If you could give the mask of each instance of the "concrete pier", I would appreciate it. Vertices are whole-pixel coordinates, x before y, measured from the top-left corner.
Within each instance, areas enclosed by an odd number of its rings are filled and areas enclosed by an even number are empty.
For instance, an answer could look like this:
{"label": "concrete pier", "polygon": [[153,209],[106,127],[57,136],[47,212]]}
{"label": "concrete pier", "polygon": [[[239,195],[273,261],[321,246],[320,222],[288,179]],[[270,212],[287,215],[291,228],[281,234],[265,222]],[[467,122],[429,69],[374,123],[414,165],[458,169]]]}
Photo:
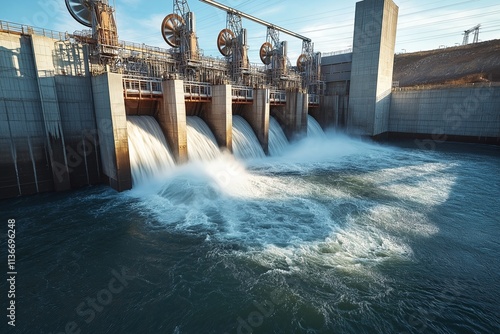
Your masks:
{"label": "concrete pier", "polygon": [[270,112],[269,93],[269,89],[254,89],[253,94],[253,101],[251,105],[245,104],[233,105],[233,108],[237,114],[243,117],[251,126],[264,152],[268,155],[268,142],[269,122]]}
{"label": "concrete pier", "polygon": [[361,135],[374,136],[388,131],[390,100],[391,91],[398,12],[398,8],[392,0],[364,0],[356,4],[356,11],[354,33],[348,121],[347,125],[350,132]]}
{"label": "concrete pier", "polygon": [[161,128],[174,155],[175,160],[179,163],[185,163],[188,159],[187,135],[186,112],[186,108],[184,92],[184,84],[182,80],[168,80],[162,82],[163,100],[162,106],[157,116],[157,120]]}
{"label": "concrete pier", "polygon": [[103,172],[108,178],[109,184],[115,189],[119,191],[127,190],[132,188],[132,182],[130,162],[128,146],[128,138],[126,114],[123,94],[122,75],[109,72],[101,75],[92,77],[92,81],[94,105],[98,129],[102,167]]}
{"label": "concrete pier", "polygon": [[232,96],[231,85],[218,85],[216,86],[212,86],[212,98],[210,106],[203,114],[203,118],[213,133],[218,143],[219,147],[225,148],[232,152]]}
{"label": "concrete pier", "polygon": [[286,104],[283,106],[278,106],[272,107],[272,115],[276,117],[278,121],[283,128],[285,134],[288,140],[291,141],[306,135],[307,133],[308,98],[308,94],[296,89],[288,89],[286,92]]}

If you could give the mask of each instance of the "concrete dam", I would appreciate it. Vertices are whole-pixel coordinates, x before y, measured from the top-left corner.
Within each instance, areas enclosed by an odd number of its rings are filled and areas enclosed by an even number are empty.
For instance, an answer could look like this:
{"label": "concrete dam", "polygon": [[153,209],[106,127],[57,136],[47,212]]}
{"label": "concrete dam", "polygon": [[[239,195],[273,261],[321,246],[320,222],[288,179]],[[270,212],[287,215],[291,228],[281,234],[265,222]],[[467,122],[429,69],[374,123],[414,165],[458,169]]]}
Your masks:
{"label": "concrete dam", "polygon": [[[353,134],[371,137],[404,136],[421,140],[424,146],[446,138],[499,144],[500,132],[500,86],[494,83],[439,87],[394,87],[393,75],[398,6],[391,0],[365,0],[357,3],[352,52],[325,56],[314,50],[312,41],[306,37],[212,1],[201,1],[227,12],[227,26],[217,37],[217,46],[224,59],[205,57],[197,47],[195,16],[189,9],[187,1],[173,0],[174,10],[161,23],[161,32],[170,50],[141,44],[119,41],[113,8],[105,1],[66,1],[69,12],[77,21],[90,29],[67,34],[0,21],[0,199],[49,191],[61,191],[104,182],[119,191],[131,189],[134,183],[165,168],[191,160],[206,159],[222,149],[242,158],[254,158],[278,154],[286,143],[329,127],[345,128]],[[248,62],[247,33],[242,24],[243,18],[257,22],[267,27],[267,39],[258,52],[262,63],[258,66]],[[287,42],[280,39],[280,33],[302,40],[302,53],[293,66],[287,57]]]}

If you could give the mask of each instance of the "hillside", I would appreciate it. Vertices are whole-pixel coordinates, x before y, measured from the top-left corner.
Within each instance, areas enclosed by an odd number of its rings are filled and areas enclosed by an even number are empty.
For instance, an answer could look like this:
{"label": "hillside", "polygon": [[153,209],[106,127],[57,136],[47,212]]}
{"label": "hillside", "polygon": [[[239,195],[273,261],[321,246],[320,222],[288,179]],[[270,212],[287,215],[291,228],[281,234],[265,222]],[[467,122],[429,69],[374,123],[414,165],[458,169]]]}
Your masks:
{"label": "hillside", "polygon": [[493,81],[500,82],[500,39],[490,41],[442,49],[403,54],[399,54],[395,56],[393,80],[399,81],[399,87],[404,87],[420,85],[456,85],[479,82],[489,82]]}

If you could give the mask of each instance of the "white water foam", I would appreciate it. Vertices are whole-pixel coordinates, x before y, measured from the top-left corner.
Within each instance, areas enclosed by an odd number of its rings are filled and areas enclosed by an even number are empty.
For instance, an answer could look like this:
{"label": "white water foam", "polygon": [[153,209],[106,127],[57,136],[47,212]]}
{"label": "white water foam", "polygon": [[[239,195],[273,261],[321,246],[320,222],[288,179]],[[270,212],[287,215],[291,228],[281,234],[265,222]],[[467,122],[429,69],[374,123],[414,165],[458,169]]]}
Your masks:
{"label": "white water foam", "polygon": [[213,134],[207,124],[200,118],[196,116],[186,116],[187,126],[187,135],[188,155],[189,161],[205,161],[213,159],[220,155],[220,150],[217,144],[217,142]]}
{"label": "white water foam", "polygon": [[308,115],[307,116],[307,135],[310,137],[324,138],[325,134],[323,130],[319,124],[312,116]]}
{"label": "white water foam", "polygon": [[266,156],[253,130],[249,124],[240,116],[234,115],[232,119],[232,124],[233,154],[238,158],[245,159],[249,159],[262,158]]}
{"label": "white water foam", "polygon": [[147,182],[162,175],[167,171],[173,168],[174,164],[173,158],[162,131],[155,119],[150,116],[127,116],[127,124],[129,152],[132,176],[134,186]]}
{"label": "white water foam", "polygon": [[[318,266],[373,275],[372,268],[386,261],[412,261],[412,249],[406,242],[409,235],[428,237],[439,231],[421,210],[444,202],[453,183],[443,172],[446,168],[431,162],[421,163],[419,168],[406,162],[406,153],[400,150],[337,135],[326,139],[310,138],[289,147],[282,157],[271,158],[273,169],[269,172],[270,163],[265,160],[254,163],[250,169],[229,154],[223,154],[208,162],[196,162],[177,168],[154,193],[144,194],[142,205],[150,212],[154,212],[162,226],[190,233],[200,234],[206,242],[236,242],[245,248],[233,254],[245,257],[270,270],[295,271]],[[341,181],[337,186],[319,174],[317,183],[311,177],[319,166],[323,170],[338,170],[343,172],[335,177]],[[433,183],[417,182],[408,186],[408,179],[421,173]],[[385,196],[394,198],[392,205],[383,204],[378,201]],[[345,165],[358,166],[359,172],[347,173]],[[326,152],[309,148],[320,147],[324,144],[331,149]],[[386,159],[397,166],[388,169]],[[290,156],[296,162],[301,164],[289,164]],[[425,193],[434,193],[425,200]],[[363,172],[368,166],[372,171]]]}
{"label": "white water foam", "polygon": [[[446,177],[446,171],[456,165],[437,162],[427,162],[421,164],[410,166],[386,168],[366,175],[366,179],[377,183],[377,186],[389,192],[402,199],[426,205],[431,208],[436,205],[441,204],[448,200],[451,189],[457,179],[454,177]],[[407,176],[411,174],[411,179]]]}
{"label": "white water foam", "polygon": [[274,117],[270,117],[269,122],[269,132],[268,147],[270,156],[277,156],[282,154],[289,144],[289,143],[280,125]]}

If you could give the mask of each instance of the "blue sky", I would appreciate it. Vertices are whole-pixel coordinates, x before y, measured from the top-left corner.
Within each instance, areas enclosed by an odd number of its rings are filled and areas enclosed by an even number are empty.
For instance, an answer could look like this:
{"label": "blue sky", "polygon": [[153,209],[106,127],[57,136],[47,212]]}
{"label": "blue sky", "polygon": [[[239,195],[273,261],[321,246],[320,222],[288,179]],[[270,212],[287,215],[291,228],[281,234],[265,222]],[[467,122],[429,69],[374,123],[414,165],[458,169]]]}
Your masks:
{"label": "blue sky", "polygon": [[[496,0],[444,0],[440,1],[418,0],[394,0],[399,7],[399,16],[396,46],[396,53],[433,49],[462,43],[463,31],[479,24],[483,25],[478,38],[483,41],[500,38],[500,2]],[[310,38],[314,41],[315,50],[325,53],[347,49],[352,46],[352,39],[356,0],[346,0],[340,1],[322,0],[217,0],[219,2]],[[122,40],[168,48],[161,35],[160,26],[164,17],[173,12],[173,0],[109,0],[115,6],[119,36]],[[67,11],[63,0],[24,0],[10,2],[8,6],[3,6],[0,16],[0,20],[25,24],[60,31],[72,32],[86,28],[75,21]],[[226,13],[198,0],[188,0],[190,8],[196,15],[197,34],[200,47],[207,56],[220,56],[215,42],[219,31],[226,26]],[[242,24],[248,31],[249,55],[252,62],[260,62],[258,52],[266,37],[266,28],[244,19]],[[288,41],[288,56],[293,64],[301,52],[301,41],[282,33],[279,38]]]}

